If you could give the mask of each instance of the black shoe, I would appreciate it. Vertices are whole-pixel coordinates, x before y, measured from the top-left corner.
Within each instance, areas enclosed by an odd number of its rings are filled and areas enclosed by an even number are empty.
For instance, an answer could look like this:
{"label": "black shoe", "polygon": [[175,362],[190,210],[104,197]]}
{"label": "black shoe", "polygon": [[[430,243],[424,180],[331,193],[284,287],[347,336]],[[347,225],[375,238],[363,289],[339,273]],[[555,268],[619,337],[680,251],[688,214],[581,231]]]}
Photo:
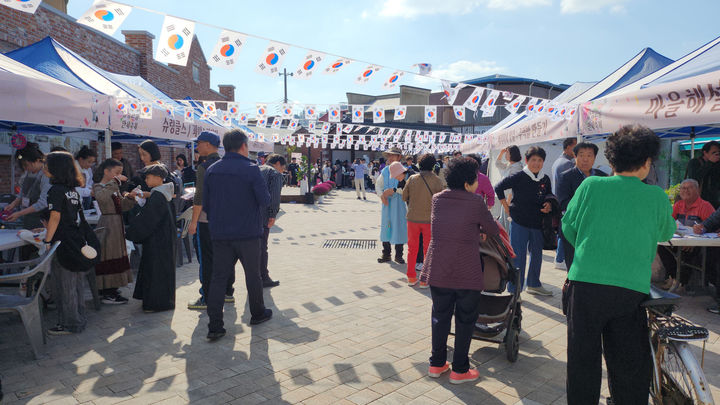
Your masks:
{"label": "black shoe", "polygon": [[215,341],[225,336],[226,332],[225,328],[222,329],[218,331],[209,331],[207,335],[207,339],[211,341]]}
{"label": "black shoe", "polygon": [[251,318],[250,323],[250,325],[257,325],[267,321],[271,319],[272,317],[272,310],[266,308],[264,314],[259,318]]}
{"label": "black shoe", "polygon": [[720,314],[720,309],[718,305],[714,305],[707,308],[707,311],[714,314]]}
{"label": "black shoe", "polygon": [[402,257],[403,256],[396,256],[394,260],[396,263],[400,264],[404,264],[406,263]]}
{"label": "black shoe", "polygon": [[367,198],[365,197],[363,197],[363,200],[367,200]]}
{"label": "black shoe", "polygon": [[270,288],[275,287],[280,285],[280,282],[276,280],[274,281],[270,279],[266,280],[263,280],[263,288]]}
{"label": "black shoe", "polygon": [[358,200],[361,200],[361,197],[357,197]]}
{"label": "black shoe", "polygon": [[389,255],[384,255],[377,259],[378,263],[385,263],[391,261],[391,259]]}

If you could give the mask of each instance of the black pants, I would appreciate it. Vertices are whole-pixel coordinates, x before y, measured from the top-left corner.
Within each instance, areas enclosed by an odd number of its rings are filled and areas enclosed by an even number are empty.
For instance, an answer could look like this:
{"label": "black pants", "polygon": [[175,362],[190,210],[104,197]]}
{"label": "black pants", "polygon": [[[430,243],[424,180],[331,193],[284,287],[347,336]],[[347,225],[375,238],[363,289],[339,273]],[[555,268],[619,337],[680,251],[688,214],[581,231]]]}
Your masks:
{"label": "black pants", "polygon": [[621,405],[647,404],[652,374],[652,364],[648,336],[647,314],[645,309],[638,305],[647,298],[646,294],[619,287],[571,281],[567,292],[569,301],[567,319],[568,326],[567,379],[567,403],[581,405],[598,404],[601,388],[602,366],[601,361],[604,353],[607,368],[610,393],[615,404]]}
{"label": "black pants", "polygon": [[430,358],[430,366],[437,367],[443,366],[447,360],[447,341],[450,330],[452,315],[455,314],[455,342],[452,366],[453,371],[459,373],[466,373],[469,369],[468,353],[471,342],[474,325],[476,323],[479,312],[478,303],[481,293],[480,291],[450,289],[431,286],[432,305],[432,354]]}
{"label": "black pants", "polygon": [[[383,246],[383,256],[389,257],[391,254],[391,246],[390,242],[382,242]],[[396,244],[395,247],[395,256],[398,257],[402,257],[403,253],[403,244]]]}
{"label": "black pants", "polygon": [[[197,227],[199,246],[198,254],[200,265],[200,279],[202,287],[200,293],[207,301],[207,292],[209,292],[213,273],[213,244],[210,236],[209,225],[208,223],[199,222]],[[233,271],[227,283],[225,294],[231,296],[234,294],[234,290],[233,286],[235,281],[235,274]]]}
{"label": "black pants", "polygon": [[563,245],[565,261],[566,267],[568,271],[570,270],[572,263],[574,259],[574,254],[575,250],[573,245],[572,245],[567,241],[562,233],[562,231],[560,228],[559,236],[560,234],[561,242]]}
{"label": "black pants", "polygon": [[269,274],[268,265],[268,245],[269,233],[270,229],[264,226],[264,232],[262,240],[261,253],[260,267],[261,277],[263,281],[271,281]]}
{"label": "black pants", "polygon": [[210,319],[209,326],[209,331],[220,331],[223,327],[223,313],[224,297],[228,281],[235,271],[235,264],[240,261],[244,270],[250,311],[253,318],[259,318],[263,316],[265,311],[262,282],[260,274],[260,258],[261,238],[254,239],[221,241],[213,241],[214,264],[213,275],[207,300],[207,311]]}
{"label": "black pants", "polygon": [[419,247],[417,256],[416,261],[416,263],[423,263],[424,261],[423,248],[423,236],[422,232],[419,236]]}

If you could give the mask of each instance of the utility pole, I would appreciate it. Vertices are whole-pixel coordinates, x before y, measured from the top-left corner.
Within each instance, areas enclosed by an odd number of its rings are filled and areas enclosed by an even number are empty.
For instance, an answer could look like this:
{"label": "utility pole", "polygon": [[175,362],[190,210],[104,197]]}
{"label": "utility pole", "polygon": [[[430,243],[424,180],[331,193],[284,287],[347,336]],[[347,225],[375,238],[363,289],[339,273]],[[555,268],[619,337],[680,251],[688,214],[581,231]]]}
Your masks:
{"label": "utility pole", "polygon": [[291,73],[287,73],[287,71],[285,67],[283,70],[283,73],[279,73],[278,75],[280,76],[284,76],[284,103],[286,103],[288,102],[287,93],[287,78],[288,76],[292,76],[295,74]]}

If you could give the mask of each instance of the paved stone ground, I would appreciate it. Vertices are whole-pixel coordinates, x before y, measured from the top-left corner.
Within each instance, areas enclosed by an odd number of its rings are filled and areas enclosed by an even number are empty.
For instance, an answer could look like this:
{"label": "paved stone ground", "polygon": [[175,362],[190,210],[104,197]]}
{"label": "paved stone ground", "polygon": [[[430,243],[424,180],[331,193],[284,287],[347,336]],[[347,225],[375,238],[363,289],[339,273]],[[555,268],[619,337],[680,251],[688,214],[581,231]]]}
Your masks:
{"label": "paved stone ground", "polygon": [[[542,280],[556,295],[547,299],[524,295],[524,315],[519,358],[515,364],[508,363],[501,345],[472,341],[471,360],[483,377],[475,384],[451,386],[446,375],[437,380],[426,377],[430,345],[430,292],[404,285],[404,265],[376,263],[379,250],[323,249],[323,240],[339,238],[377,239],[380,204],[373,194],[368,201],[357,201],[352,193],[343,190],[316,207],[287,204],[270,238],[271,275],[283,284],[265,292],[266,304],[276,312],[271,321],[251,329],[240,270],[235,305],[227,304],[225,318],[229,335],[214,344],[206,342],[207,316],[203,312],[187,310],[186,303],[196,298],[198,286],[196,262],[178,269],[177,309],[173,312],[145,314],[136,300],[125,306],[105,306],[98,312],[90,310],[88,330],[76,336],[48,337],[46,358],[34,360],[18,318],[0,314],[0,371],[6,398],[3,404],[28,403],[76,404],[224,403],[243,404],[270,403],[341,404],[564,404],[566,328],[560,308],[560,288],[566,273],[552,268],[552,252],[546,252]],[[705,357],[705,371],[710,379],[715,398],[720,399],[720,318],[703,310],[710,297],[688,298],[679,312],[712,330]],[[46,315],[48,324],[54,320],[54,311]]]}

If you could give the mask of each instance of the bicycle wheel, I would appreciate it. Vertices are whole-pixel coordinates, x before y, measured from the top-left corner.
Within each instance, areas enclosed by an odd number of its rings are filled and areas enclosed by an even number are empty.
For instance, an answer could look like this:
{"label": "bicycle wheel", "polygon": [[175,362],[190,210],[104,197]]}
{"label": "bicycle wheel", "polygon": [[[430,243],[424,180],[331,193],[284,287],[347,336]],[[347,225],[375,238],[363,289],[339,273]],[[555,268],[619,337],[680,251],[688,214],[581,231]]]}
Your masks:
{"label": "bicycle wheel", "polygon": [[715,404],[708,389],[707,381],[701,368],[686,342],[672,341],[665,345],[663,357],[660,365],[662,370],[661,387],[662,403],[666,405],[671,404],[683,405],[702,404]]}

